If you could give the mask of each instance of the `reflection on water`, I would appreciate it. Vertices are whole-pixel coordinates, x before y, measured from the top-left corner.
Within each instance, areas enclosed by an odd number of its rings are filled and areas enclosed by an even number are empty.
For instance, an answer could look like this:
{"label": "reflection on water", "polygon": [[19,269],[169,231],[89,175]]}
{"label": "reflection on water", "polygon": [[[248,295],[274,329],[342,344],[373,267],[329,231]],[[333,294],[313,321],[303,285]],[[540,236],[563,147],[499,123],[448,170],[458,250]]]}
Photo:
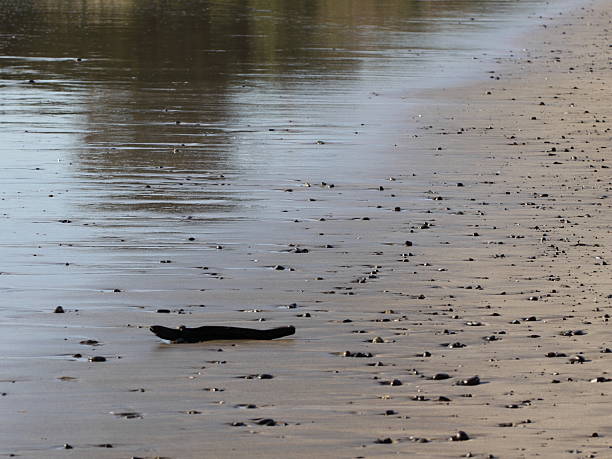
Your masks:
{"label": "reflection on water", "polygon": [[[165,301],[176,302],[175,292],[199,292],[204,288],[217,289],[220,278],[232,277],[231,286],[258,291],[270,272],[264,265],[279,264],[269,257],[287,252],[287,238],[321,245],[325,236],[309,225],[335,213],[338,222],[360,216],[370,204],[353,196],[392,174],[408,173],[423,153],[410,148],[412,109],[422,88],[436,88],[484,74],[485,54],[507,44],[500,36],[508,23],[514,31],[519,17],[541,0],[186,0],[0,0],[0,228],[3,262],[0,266],[0,286],[7,305],[47,308],[49,292],[62,304],[80,307],[87,301],[107,307],[113,299],[98,296],[119,286],[146,297],[113,296],[116,302],[160,303],[160,292],[170,292]],[[224,270],[217,277],[194,267],[205,265]],[[306,183],[334,182],[338,187],[305,187]],[[368,243],[363,238],[352,250],[368,252]],[[334,231],[343,240],[345,230],[340,222]],[[317,266],[301,275],[313,277]],[[174,257],[175,264],[159,264]]]}
{"label": "reflection on water", "polygon": [[[6,150],[22,149],[26,129],[26,151],[34,144],[39,161],[49,152],[72,164],[63,171],[74,187],[91,192],[97,199],[80,201],[103,212],[111,211],[211,212],[230,211],[240,202],[254,200],[253,181],[283,181],[286,176],[323,175],[342,166],[343,175],[356,172],[373,161],[370,156],[357,155],[355,145],[380,145],[381,128],[388,124],[390,101],[377,102],[378,91],[402,91],[438,83],[456,71],[443,71],[441,65],[473,54],[479,34],[492,27],[490,13],[500,18],[516,1],[456,0],[421,1],[389,0],[304,0],[300,1],[250,0],[194,1],[108,0],[0,0],[0,37],[3,134]],[[221,190],[220,175],[248,190]],[[320,139],[328,141],[329,148],[316,147]]]}

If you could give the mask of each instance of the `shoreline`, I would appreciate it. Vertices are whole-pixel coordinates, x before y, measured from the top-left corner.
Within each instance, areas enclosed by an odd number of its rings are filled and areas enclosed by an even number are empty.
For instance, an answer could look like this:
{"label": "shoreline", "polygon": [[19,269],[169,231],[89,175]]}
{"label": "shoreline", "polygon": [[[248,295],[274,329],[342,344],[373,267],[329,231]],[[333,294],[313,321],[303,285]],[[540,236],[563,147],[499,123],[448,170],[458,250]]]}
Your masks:
{"label": "shoreline", "polygon": [[[44,356],[32,369],[7,363],[1,386],[5,427],[0,434],[1,454],[28,457],[203,457],[244,457],[276,457],[281,450],[284,457],[383,457],[405,453],[417,457],[488,457],[565,457],[606,457],[611,430],[607,408],[612,382],[590,382],[611,378],[608,328],[612,291],[609,254],[612,222],[607,154],[610,70],[608,61],[610,6],[590,1],[597,9],[580,10],[586,20],[575,15],[541,19],[547,27],[528,40],[526,56],[499,60],[489,84],[429,93],[433,102],[397,147],[426,152],[420,164],[409,165],[402,157],[390,171],[391,181],[378,176],[367,189],[295,186],[291,203],[312,199],[335,211],[321,215],[317,206],[288,212],[273,252],[258,247],[180,254],[176,292],[155,293],[155,279],[135,286],[132,279],[109,275],[107,289],[88,301],[133,308],[115,315],[96,308],[68,309],[66,314],[34,313],[28,317],[50,326],[53,346],[42,340]],[[150,324],[175,325],[201,321],[267,328],[280,325],[296,325],[296,338],[262,343],[209,343],[176,346],[159,343],[146,329]],[[203,253],[215,276],[182,280],[181,269],[202,264]],[[11,342],[24,343],[23,328],[8,331]],[[455,384],[477,374],[483,384],[468,387]],[[343,351],[373,353],[373,358],[342,357]],[[469,441],[447,441],[460,429],[469,435]],[[86,362],[93,354],[106,356],[107,363]],[[99,339],[101,346],[80,345],[84,339]],[[290,242],[311,251],[297,256]],[[243,377],[271,373],[272,380]],[[258,260],[256,266],[243,258],[245,253]],[[257,424],[263,419],[273,419],[276,425]],[[444,372],[450,379],[429,379]],[[168,306],[170,315],[154,312]],[[221,266],[247,266],[232,271]],[[232,235],[238,242],[248,235]]]}

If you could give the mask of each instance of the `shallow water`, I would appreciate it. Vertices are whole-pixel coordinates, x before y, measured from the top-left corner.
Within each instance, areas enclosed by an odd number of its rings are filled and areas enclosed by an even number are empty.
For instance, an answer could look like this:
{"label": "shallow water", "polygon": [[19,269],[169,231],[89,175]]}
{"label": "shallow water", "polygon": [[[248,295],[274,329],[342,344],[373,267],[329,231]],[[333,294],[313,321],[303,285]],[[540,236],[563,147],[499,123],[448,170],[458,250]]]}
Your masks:
{"label": "shallow water", "polygon": [[[509,32],[516,34],[530,10],[542,4],[538,1],[336,1],[153,1],[1,0],[0,5],[0,194],[3,207],[0,223],[2,254],[0,286],[9,301],[0,307],[7,320],[16,309],[48,310],[52,304],[108,304],[94,293],[113,290],[122,278],[134,291],[149,292],[182,289],[195,274],[161,262],[167,254],[178,254],[185,265],[202,258],[230,269],[259,271],[248,263],[250,252],[273,253],[286,249],[277,236],[291,234],[284,224],[295,218],[315,219],[338,210],[348,217],[363,206],[349,199],[351,189],[363,189],[399,170],[407,174],[422,152],[410,150],[415,107],[426,102],[418,92],[483,77],[489,53],[507,49]],[[286,191],[308,183],[336,183],[334,199],[300,198]],[[220,255],[217,245],[242,250],[241,256]]]}

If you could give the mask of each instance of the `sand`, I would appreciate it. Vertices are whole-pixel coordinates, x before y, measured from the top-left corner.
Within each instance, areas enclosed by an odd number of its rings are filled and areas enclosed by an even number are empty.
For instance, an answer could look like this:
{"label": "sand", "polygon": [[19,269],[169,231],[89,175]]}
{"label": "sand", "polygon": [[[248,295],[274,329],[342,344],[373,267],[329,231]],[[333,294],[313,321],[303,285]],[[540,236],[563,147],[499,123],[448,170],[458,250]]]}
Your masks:
{"label": "sand", "polygon": [[[612,300],[611,274],[612,178],[609,167],[610,121],[610,3],[588,0],[585,7],[539,19],[540,29],[518,40],[512,56],[489,57],[491,66],[478,84],[421,95],[428,102],[389,143],[399,152],[387,175],[372,176],[367,186],[362,182],[305,186],[306,177],[270,193],[279,203],[276,218],[268,217],[254,233],[218,234],[222,249],[209,245],[169,254],[167,270],[133,278],[110,273],[97,285],[99,296],[84,298],[82,309],[68,305],[63,315],[49,310],[15,314],[11,322],[2,324],[2,361],[0,451],[3,456],[103,458],[144,457],[198,458],[265,457],[463,457],[612,457],[612,428],[609,423],[612,345],[608,334]],[[176,345],[160,342],[146,328],[155,323],[168,326],[209,324],[263,327],[295,324],[297,335],[276,341]],[[176,279],[175,290],[156,290],[156,278],[169,275]],[[468,441],[449,441],[458,431],[466,432]],[[459,385],[477,374],[479,385]],[[92,356],[105,356],[105,362],[89,362]],[[86,339],[98,340],[100,345],[80,344]],[[346,350],[366,357],[344,356]],[[112,314],[100,304],[114,305]],[[249,246],[249,237],[263,243]],[[294,253],[297,245],[309,253]]]}

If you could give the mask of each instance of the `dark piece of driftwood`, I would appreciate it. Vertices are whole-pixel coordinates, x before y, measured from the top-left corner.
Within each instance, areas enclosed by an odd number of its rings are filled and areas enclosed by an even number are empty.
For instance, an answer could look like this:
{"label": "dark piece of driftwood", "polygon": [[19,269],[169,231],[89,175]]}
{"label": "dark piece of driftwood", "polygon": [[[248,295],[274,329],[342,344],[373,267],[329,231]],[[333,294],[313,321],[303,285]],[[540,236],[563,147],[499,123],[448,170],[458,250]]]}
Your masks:
{"label": "dark piece of driftwood", "polygon": [[192,343],[215,340],[269,340],[294,334],[296,329],[292,326],[287,326],[264,330],[245,328],[221,326],[204,326],[196,328],[188,328],[184,326],[174,329],[155,325],[150,327],[151,331],[160,338],[176,343]]}

